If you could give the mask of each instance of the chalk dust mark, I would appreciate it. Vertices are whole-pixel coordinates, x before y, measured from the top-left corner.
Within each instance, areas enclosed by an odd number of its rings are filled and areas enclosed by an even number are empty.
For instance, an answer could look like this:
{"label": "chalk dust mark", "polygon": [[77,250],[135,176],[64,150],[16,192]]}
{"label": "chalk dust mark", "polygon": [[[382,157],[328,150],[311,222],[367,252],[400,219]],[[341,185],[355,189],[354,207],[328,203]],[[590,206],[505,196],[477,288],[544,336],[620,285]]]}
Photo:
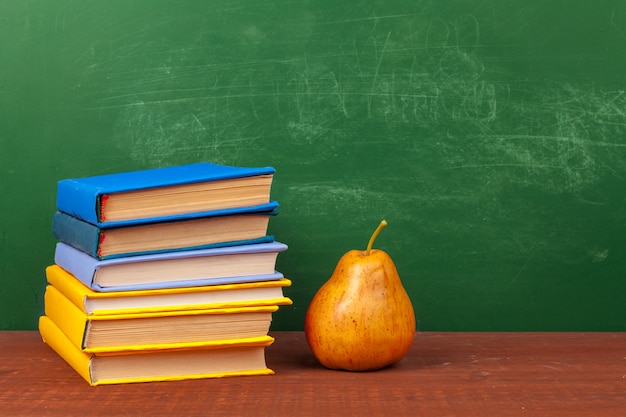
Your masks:
{"label": "chalk dust mark", "polygon": [[[375,186],[364,184],[349,183],[338,181],[324,183],[302,183],[288,188],[288,192],[285,196],[286,204],[293,199],[294,205],[305,212],[299,214],[310,216],[322,216],[331,215],[340,211],[366,217],[372,212],[388,213],[392,214],[396,220],[415,221],[415,206],[430,207],[448,204],[465,204],[476,201],[476,196],[469,192],[453,194],[435,191],[431,193],[418,193],[408,194],[391,188],[387,191]],[[304,200],[310,201],[312,204],[298,205],[294,202]],[[369,207],[365,211],[360,208]]]}
{"label": "chalk dust mark", "polygon": [[[619,91],[596,90],[590,86],[555,85],[542,87],[541,94],[526,93],[532,100],[508,101],[510,116],[501,123],[498,115],[490,121],[488,130],[483,130],[480,122],[475,124],[476,130],[463,136],[466,146],[464,155],[449,153],[446,169],[470,169],[482,171],[484,175],[500,175],[505,177],[510,184],[539,187],[551,193],[578,192],[600,181],[608,175],[620,177],[626,168],[626,159],[623,151],[626,147],[625,116],[626,95]],[[510,129],[510,117],[516,118],[515,129]]]}
{"label": "chalk dust mark", "polygon": [[331,25],[343,24],[347,23],[364,22],[373,21],[377,22],[381,20],[392,19],[401,19],[410,17],[419,16],[419,14],[397,14],[393,15],[384,15],[361,18],[348,19],[335,21],[330,21],[322,22],[322,24]]}
{"label": "chalk dust mark", "polygon": [[431,57],[437,55],[443,49],[449,47],[450,29],[448,24],[443,20],[439,18],[434,18],[430,20],[426,34],[426,51]]}
{"label": "chalk dust mark", "polygon": [[380,70],[380,67],[384,57],[385,52],[389,43],[389,39],[391,35],[391,32],[389,32],[386,38],[381,51],[380,54],[376,67],[373,77],[372,82],[371,88],[373,90],[376,84]]}
{"label": "chalk dust mark", "polygon": [[198,125],[203,131],[207,131],[207,130],[203,124],[197,116],[196,114],[192,114],[193,119],[196,121]]}
{"label": "chalk dust mark", "polygon": [[619,148],[626,147],[626,143],[595,141],[591,139],[573,137],[563,136],[526,135],[510,135],[505,134],[501,135],[493,135],[479,136],[482,138],[496,140],[504,140],[527,141],[534,142],[532,141],[551,142],[562,142],[571,143],[588,146],[606,147],[613,148]]}
{"label": "chalk dust mark", "polygon": [[[83,45],[78,54],[83,73],[75,86],[84,108],[96,110],[115,119],[113,135],[118,147],[139,161],[154,163],[167,161],[169,152],[191,153],[216,159],[243,153],[247,144],[263,147],[263,137],[286,142],[280,151],[286,154],[315,146],[325,155],[349,155],[350,148],[365,143],[390,145],[390,152],[396,152],[399,160],[419,159],[427,153],[441,166],[436,174],[461,175],[469,169],[476,183],[462,182],[476,196],[484,184],[500,176],[509,187],[526,186],[538,187],[549,192],[577,192],[600,181],[605,175],[624,175],[626,163],[622,150],[626,145],[626,94],[622,91],[605,91],[590,83],[566,85],[549,80],[544,83],[515,78],[516,74],[484,53],[490,46],[480,45],[487,31],[476,16],[469,14],[450,20],[414,14],[368,16],[344,21],[352,24],[354,36],[339,42],[330,42],[342,23],[316,21],[314,15],[307,18],[306,36],[271,46],[284,53],[264,59],[252,49],[241,49],[249,54],[221,54],[205,37],[184,45],[147,44],[129,37],[112,40],[108,45],[116,54],[103,54],[102,45]],[[274,36],[266,26],[244,21],[231,32],[237,47],[268,46]],[[436,198],[463,198],[462,192],[434,193],[431,197]],[[623,27],[623,10],[616,10],[611,24]],[[323,160],[299,154],[299,159],[313,163]],[[376,136],[368,128],[380,129]],[[499,199],[496,191],[490,198]]]}
{"label": "chalk dust mark", "polygon": [[527,268],[528,268],[528,266],[534,258],[535,256],[534,252],[527,256],[527,257],[524,264],[518,269],[516,273],[513,277],[508,283],[504,291],[508,291],[512,285],[513,285],[519,281],[519,279]]}

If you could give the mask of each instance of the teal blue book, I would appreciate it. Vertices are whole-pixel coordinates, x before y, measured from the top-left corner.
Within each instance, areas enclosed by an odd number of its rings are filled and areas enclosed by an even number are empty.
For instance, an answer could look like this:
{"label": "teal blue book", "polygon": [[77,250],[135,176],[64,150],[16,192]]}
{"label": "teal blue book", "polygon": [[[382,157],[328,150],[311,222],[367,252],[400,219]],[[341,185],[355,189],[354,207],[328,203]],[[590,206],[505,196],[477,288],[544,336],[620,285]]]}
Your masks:
{"label": "teal blue book", "polygon": [[115,227],[101,227],[87,222],[62,212],[56,212],[53,217],[52,226],[53,234],[58,240],[84,252],[97,259],[110,259],[119,257],[134,256],[172,251],[196,250],[220,247],[272,242],[275,238],[267,233],[269,219],[277,214],[277,210],[259,212],[251,209],[242,210],[240,214],[202,217]]}
{"label": "teal blue book", "polygon": [[57,183],[57,210],[92,224],[103,227],[110,227],[153,222],[177,220],[213,215],[235,214],[252,209],[260,211],[275,209],[278,204],[270,199],[270,190],[275,170],[271,167],[236,167],[204,162],[193,164],[62,180]]}
{"label": "teal blue book", "polygon": [[184,251],[166,252],[154,254],[99,260],[62,242],[57,242],[54,259],[55,263],[94,291],[124,291],[191,287],[208,285],[229,284],[277,280],[285,277],[275,270],[278,253],[287,250],[287,245],[275,241],[270,243],[253,244]]}

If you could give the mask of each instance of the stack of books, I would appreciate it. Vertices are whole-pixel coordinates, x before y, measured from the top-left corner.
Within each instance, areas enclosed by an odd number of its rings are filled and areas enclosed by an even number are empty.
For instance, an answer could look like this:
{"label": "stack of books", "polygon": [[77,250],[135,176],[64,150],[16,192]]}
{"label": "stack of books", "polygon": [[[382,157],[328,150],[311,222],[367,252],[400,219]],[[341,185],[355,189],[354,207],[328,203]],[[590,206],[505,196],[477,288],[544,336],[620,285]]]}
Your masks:
{"label": "stack of books", "polygon": [[58,181],[57,210],[53,219],[53,232],[58,240],[53,264],[46,268],[45,314],[38,320],[42,339],[92,385],[205,378],[241,375],[261,375],[274,373],[266,366],[265,348],[275,340],[268,334],[273,313],[282,305],[292,304],[282,291],[292,283],[275,269],[278,254],[288,248],[267,234],[269,219],[277,213],[278,204],[269,198],[274,168],[248,168],[199,163],[187,165]]}

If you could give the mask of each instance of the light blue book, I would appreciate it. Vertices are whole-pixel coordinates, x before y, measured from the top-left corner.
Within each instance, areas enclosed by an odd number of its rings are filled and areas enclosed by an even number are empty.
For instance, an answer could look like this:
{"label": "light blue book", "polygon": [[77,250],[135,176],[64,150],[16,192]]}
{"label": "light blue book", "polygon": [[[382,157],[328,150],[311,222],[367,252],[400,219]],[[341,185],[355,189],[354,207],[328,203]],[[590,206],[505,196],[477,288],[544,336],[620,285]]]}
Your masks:
{"label": "light blue book", "polygon": [[71,274],[88,287],[96,291],[123,291],[185,287],[276,280],[284,277],[275,268],[278,254],[287,249],[287,245],[276,241],[269,243],[262,243],[196,250],[171,252],[101,260],[94,258],[79,250],[61,242],[57,243],[55,254],[55,263]]}

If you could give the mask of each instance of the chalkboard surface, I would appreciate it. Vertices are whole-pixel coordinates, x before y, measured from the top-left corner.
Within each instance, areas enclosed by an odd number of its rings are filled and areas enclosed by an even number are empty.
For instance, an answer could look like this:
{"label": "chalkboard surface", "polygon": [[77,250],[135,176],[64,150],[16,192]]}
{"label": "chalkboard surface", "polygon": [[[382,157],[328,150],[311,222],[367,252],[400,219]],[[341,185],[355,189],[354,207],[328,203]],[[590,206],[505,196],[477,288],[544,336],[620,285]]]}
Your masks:
{"label": "chalkboard surface", "polygon": [[0,302],[0,328],[33,329],[42,310],[45,266],[52,262],[54,242],[50,228],[58,179],[204,161],[243,166],[274,166],[277,171],[272,195],[280,204],[281,213],[271,221],[270,231],[290,249],[279,256],[278,268],[294,282],[287,292],[295,304],[276,313],[273,330],[300,330],[308,303],[345,251],[364,247],[381,218],[390,222],[375,244],[392,256],[415,307],[421,330],[626,330],[626,16],[625,1],[431,1],[397,0],[354,2],[328,1],[192,1],[118,0],[98,1],[0,0],[0,8]]}

